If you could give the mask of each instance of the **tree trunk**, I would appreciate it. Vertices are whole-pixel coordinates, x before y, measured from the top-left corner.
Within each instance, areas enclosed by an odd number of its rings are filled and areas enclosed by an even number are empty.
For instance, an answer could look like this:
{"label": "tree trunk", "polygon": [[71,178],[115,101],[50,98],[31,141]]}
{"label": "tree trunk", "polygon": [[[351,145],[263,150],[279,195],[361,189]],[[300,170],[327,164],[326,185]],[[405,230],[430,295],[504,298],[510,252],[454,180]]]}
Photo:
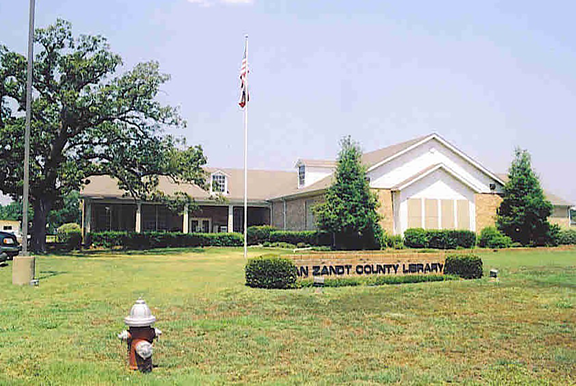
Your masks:
{"label": "tree trunk", "polygon": [[35,200],[33,205],[34,213],[31,238],[30,250],[35,253],[46,253],[46,230],[47,218],[53,204],[53,200],[45,197],[40,197]]}

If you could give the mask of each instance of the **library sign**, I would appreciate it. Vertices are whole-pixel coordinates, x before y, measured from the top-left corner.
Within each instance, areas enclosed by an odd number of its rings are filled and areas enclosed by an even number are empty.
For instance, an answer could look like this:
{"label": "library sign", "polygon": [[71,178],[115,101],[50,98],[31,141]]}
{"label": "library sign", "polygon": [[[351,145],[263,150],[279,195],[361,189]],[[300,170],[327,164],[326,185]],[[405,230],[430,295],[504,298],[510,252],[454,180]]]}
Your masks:
{"label": "library sign", "polygon": [[297,268],[298,277],[302,279],[316,276],[339,277],[374,275],[414,275],[443,274],[444,269],[445,257],[443,253],[430,254],[426,253],[357,253],[315,253],[284,256],[293,260]]}

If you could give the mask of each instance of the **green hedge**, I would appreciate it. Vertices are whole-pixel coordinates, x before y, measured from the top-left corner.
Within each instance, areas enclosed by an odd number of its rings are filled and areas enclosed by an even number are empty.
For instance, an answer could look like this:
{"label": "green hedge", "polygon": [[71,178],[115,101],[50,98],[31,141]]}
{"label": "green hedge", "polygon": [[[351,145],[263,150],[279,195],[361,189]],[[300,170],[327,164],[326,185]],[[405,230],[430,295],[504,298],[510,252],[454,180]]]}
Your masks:
{"label": "green hedge", "polygon": [[478,245],[483,248],[490,248],[494,249],[501,248],[509,248],[512,244],[512,240],[507,236],[503,234],[495,227],[487,227],[482,230],[478,241]]}
{"label": "green hedge", "polygon": [[166,232],[144,232],[140,233],[132,232],[107,231],[103,232],[93,232],[88,235],[92,246],[108,248],[117,247],[122,247],[126,249],[144,249],[174,247],[194,247],[217,246],[243,246],[243,235],[236,233],[194,233]]}
{"label": "green hedge", "polygon": [[80,249],[82,242],[82,233],[81,228],[78,224],[74,223],[68,223],[64,224],[57,229],[57,234],[56,238],[57,242],[63,245],[65,249],[71,250],[74,249]]}
{"label": "green hedge", "polygon": [[[457,276],[449,275],[402,275],[398,276],[381,276],[359,277],[329,278],[325,278],[324,285],[326,287],[360,286],[361,285],[373,286],[384,285],[390,285],[411,283],[430,282],[444,281],[457,279]],[[299,283],[301,287],[309,287],[313,286],[313,280],[303,280]]]}
{"label": "green hedge", "polygon": [[270,241],[270,233],[276,230],[276,228],[272,226],[264,225],[262,226],[251,226],[247,228],[247,241],[249,245],[255,245],[262,244]]}
{"label": "green hedge", "polygon": [[297,277],[297,270],[293,261],[289,259],[280,257],[273,255],[266,255],[255,258],[249,259],[246,265],[245,270],[246,285],[257,288],[280,289],[295,288]]}
{"label": "green hedge", "polygon": [[279,242],[297,245],[301,243],[301,245],[318,246],[328,246],[332,245],[332,236],[329,232],[315,231],[272,231],[270,234],[270,242],[273,243]]}
{"label": "green hedge", "polygon": [[400,235],[389,235],[385,233],[383,235],[382,248],[404,249],[404,244],[403,237]]}
{"label": "green hedge", "polygon": [[461,255],[450,255],[446,257],[444,269],[444,274],[449,275],[455,275],[467,279],[477,279],[483,277],[483,262],[479,256],[467,254],[468,255],[463,254]]}
{"label": "green hedge", "polygon": [[558,243],[561,245],[576,245],[576,229],[561,229],[559,232],[558,239]]}
{"label": "green hedge", "polygon": [[412,228],[406,230],[404,233],[404,245],[410,248],[452,249],[461,248],[472,248],[476,242],[476,236],[474,232],[466,230],[427,230],[420,228]]}

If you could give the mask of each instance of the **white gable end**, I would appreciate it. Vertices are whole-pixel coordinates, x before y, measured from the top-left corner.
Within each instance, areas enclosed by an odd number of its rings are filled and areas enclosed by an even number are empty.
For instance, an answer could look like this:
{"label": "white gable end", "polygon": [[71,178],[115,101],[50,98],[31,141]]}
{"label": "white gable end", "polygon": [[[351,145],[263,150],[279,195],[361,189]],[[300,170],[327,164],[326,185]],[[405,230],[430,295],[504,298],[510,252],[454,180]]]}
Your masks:
{"label": "white gable end", "polygon": [[306,187],[319,181],[327,176],[331,175],[333,172],[333,168],[317,167],[311,167],[307,166],[306,171],[305,184],[301,187]]}
{"label": "white gable end", "polygon": [[[368,172],[368,176],[371,182],[371,187],[376,188],[390,189],[412,177],[436,165],[443,165],[464,180],[473,186],[477,191],[482,193],[501,192],[502,185],[483,170],[447,146],[435,137],[432,138],[398,156],[393,159],[374,168]],[[490,189],[490,184],[495,184],[497,189],[493,190]]]}
{"label": "white gable end", "polygon": [[[416,181],[400,191],[395,191],[395,204],[396,208],[394,216],[395,230],[395,234],[403,234],[406,229],[410,227],[408,218],[409,214],[408,200],[418,200],[422,204],[420,216],[421,222],[417,224],[413,224],[413,227],[418,227],[436,229],[444,229],[443,223],[451,223],[451,228],[475,230],[475,191],[468,185],[443,168],[439,168],[421,179]],[[467,223],[458,223],[457,218],[457,210],[458,201],[466,202],[467,219]],[[451,210],[451,218],[449,222],[442,218],[441,208],[447,203],[454,206]],[[435,212],[430,214],[425,204],[431,201],[435,201]],[[426,223],[426,217],[433,217],[437,219],[433,224]]]}

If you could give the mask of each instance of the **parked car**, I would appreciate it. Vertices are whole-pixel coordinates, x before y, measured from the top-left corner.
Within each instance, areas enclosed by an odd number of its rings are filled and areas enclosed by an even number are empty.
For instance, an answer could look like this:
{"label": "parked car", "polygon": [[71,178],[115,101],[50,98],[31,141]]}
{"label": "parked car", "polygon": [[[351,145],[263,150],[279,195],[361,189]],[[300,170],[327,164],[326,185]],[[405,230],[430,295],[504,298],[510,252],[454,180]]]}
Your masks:
{"label": "parked car", "polygon": [[8,259],[13,259],[13,257],[18,255],[21,250],[21,245],[19,244],[15,235],[11,233],[0,231],[0,260],[2,260],[1,256],[4,254],[6,255]]}

